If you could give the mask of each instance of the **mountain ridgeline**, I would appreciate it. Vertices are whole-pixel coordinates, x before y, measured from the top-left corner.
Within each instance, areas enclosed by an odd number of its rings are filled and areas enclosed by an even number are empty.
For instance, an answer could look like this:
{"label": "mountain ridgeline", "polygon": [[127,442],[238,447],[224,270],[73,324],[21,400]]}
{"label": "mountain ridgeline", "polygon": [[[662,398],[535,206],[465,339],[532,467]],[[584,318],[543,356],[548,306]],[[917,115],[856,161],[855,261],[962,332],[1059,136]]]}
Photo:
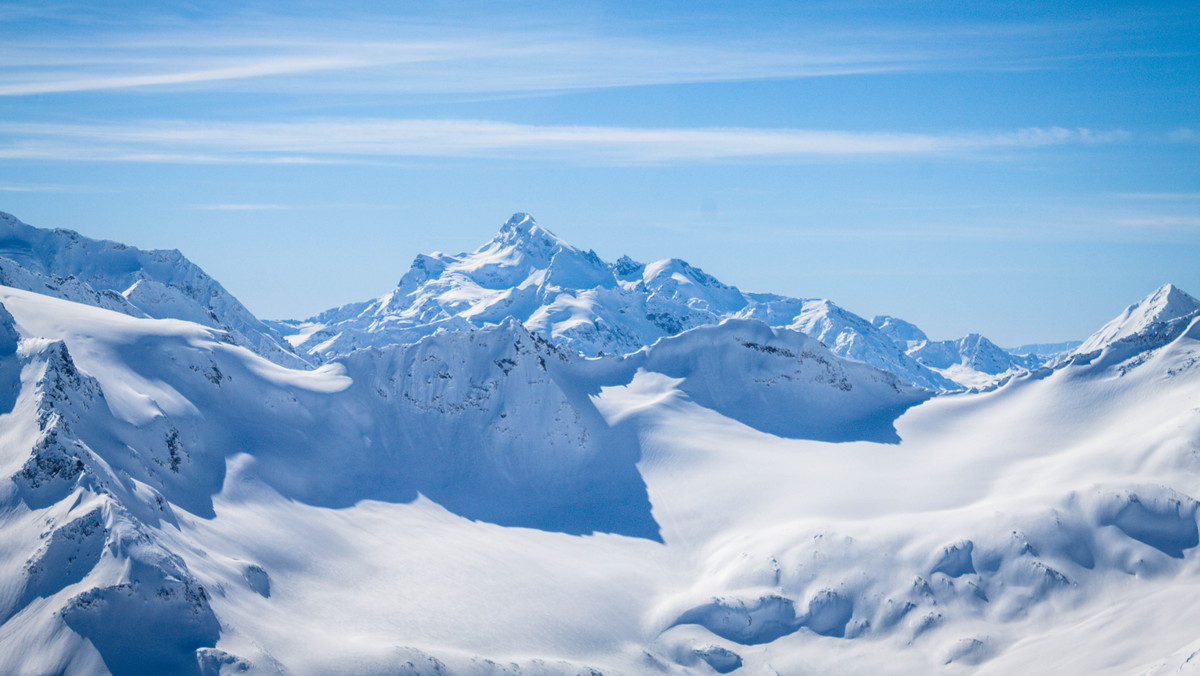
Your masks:
{"label": "mountain ridgeline", "polygon": [[302,356],[317,364],[362,348],[414,342],[441,329],[468,330],[514,318],[552,342],[588,356],[629,354],[668,336],[731,319],[757,320],[775,328],[794,329],[817,339],[839,356],[867,363],[925,389],[940,392],[987,386],[1041,365],[1042,358],[1008,354],[977,334],[959,341],[929,342],[922,333],[919,342],[889,333],[875,324],[824,300],[790,298],[772,294],[744,292],[677,258],[643,264],[624,256],[611,264],[562,240],[520,212],[508,220],[493,239],[472,253],[419,255],[394,290],[376,299],[331,309],[305,320],[272,322]]}
{"label": "mountain ridgeline", "polygon": [[623,256],[613,264],[565,242],[524,214],[514,214],[488,243],[471,253],[418,255],[395,289],[377,299],[336,307],[304,320],[261,321],[206,273],[177,251],[144,251],[115,242],[90,239],[72,231],[38,229],[0,212],[0,284],[138,316],[181,319],[223,330],[230,340],[288,368],[311,368],[362,348],[415,343],[439,330],[473,330],[512,318],[553,343],[587,356],[628,354],[685,331],[731,319],[755,320],[811,335],[841,357],[864,362],[934,393],[986,388],[1052,361],[1057,355],[1013,354],[975,334],[953,341],[929,341],[917,327],[891,316],[868,321],[828,301],[744,292],[677,258],[644,264]]}

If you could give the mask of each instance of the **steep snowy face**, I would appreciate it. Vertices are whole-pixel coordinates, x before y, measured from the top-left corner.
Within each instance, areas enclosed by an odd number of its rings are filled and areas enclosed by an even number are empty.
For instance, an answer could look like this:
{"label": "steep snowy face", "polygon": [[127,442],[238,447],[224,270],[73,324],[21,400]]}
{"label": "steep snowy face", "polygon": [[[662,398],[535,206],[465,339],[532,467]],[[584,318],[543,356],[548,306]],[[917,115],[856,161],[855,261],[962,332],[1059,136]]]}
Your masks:
{"label": "steep snowy face", "polygon": [[[95,662],[115,674],[142,672],[196,674],[196,650],[215,643],[220,630],[207,593],[180,556],[171,550],[159,533],[162,526],[179,527],[173,504],[197,508],[193,492],[218,489],[213,465],[191,456],[183,434],[164,416],[149,421],[137,431],[112,416],[117,403],[107,398],[97,379],[77,364],[65,340],[21,335],[7,309],[0,309],[0,470],[0,503],[4,504],[5,555],[0,571],[9,592],[0,603],[0,624],[19,614],[21,631],[42,636],[37,651],[16,646],[10,631],[0,636],[3,670],[61,674],[73,664]],[[51,301],[29,294],[34,305]]]}
{"label": "steep snowy face", "polygon": [[659,341],[649,348],[626,358],[626,362],[646,371],[681,379],[676,387],[697,404],[766,433],[791,438],[839,442],[868,440],[883,443],[900,442],[892,423],[904,411],[932,394],[868,365],[841,359],[816,340],[794,330],[774,329],[758,321],[730,319],[718,325],[703,326]]}
{"label": "steep snowy face", "polygon": [[894,341],[898,343],[920,343],[928,340],[927,335],[915,325],[899,318],[888,316],[876,316],[872,322],[875,327]]}
{"label": "steep snowy face", "polygon": [[388,479],[343,486],[343,494],[357,500],[377,486],[380,498],[392,494],[395,486],[405,486],[466,517],[504,525],[532,527],[571,533],[612,532],[652,539],[659,537],[636,466],[639,455],[636,439],[607,425],[588,396],[590,366],[512,320],[468,332],[439,332],[412,345],[358,350],[342,361],[355,384],[350,391],[379,410],[370,420],[373,455],[388,466],[379,473]]}
{"label": "steep snowy face", "polygon": [[227,331],[233,340],[278,363],[293,367],[304,367],[308,363],[292,351],[279,333],[259,320],[216,281],[176,250],[145,251],[115,242],[91,239],[69,230],[46,230],[27,225],[9,214],[0,212],[0,284],[118,311],[135,316],[184,319]]}
{"label": "steep snowy face", "polygon": [[909,382],[933,391],[951,391],[963,389],[960,385],[921,364],[903,350],[886,334],[864,319],[845,310],[826,300],[804,301],[801,311],[788,327],[807,334],[827,345],[837,355],[870,364],[894,374]]}
{"label": "steep snowy face", "polygon": [[1166,284],[1142,300],[1132,305],[1090,337],[1072,353],[1078,357],[1107,350],[1125,354],[1159,347],[1168,343],[1183,332],[1200,313],[1200,301],[1172,284]]}

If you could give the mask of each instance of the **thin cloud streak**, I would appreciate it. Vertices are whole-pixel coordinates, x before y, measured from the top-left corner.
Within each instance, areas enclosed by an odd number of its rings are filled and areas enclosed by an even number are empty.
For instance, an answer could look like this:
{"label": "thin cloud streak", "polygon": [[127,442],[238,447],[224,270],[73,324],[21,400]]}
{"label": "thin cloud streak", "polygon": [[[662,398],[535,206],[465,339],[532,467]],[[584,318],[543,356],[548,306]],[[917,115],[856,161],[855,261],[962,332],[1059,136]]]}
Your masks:
{"label": "thin cloud streak", "polygon": [[172,162],[187,163],[290,163],[343,162],[415,157],[540,159],[576,163],[626,164],[695,163],[735,160],[780,160],[814,158],[871,158],[972,155],[1073,144],[1100,144],[1126,140],[1130,134],[1119,130],[1101,132],[1057,127],[988,132],[907,133],[773,128],[659,128],[531,125],[479,120],[340,119],[277,123],[160,122],[131,125],[68,125],[37,123],[0,123],[0,137],[10,137],[7,145],[0,143],[0,158],[17,159]]}
{"label": "thin cloud streak", "polygon": [[472,24],[435,24],[399,21],[384,17],[317,23],[266,18],[248,24],[203,26],[190,30],[131,29],[127,34],[75,35],[70,42],[52,42],[39,35],[11,35],[0,44],[0,97],[152,87],[204,86],[276,91],[453,94],[563,91],[631,86],[912,72],[1059,68],[1063,59],[1086,58],[1075,34],[1106,29],[1073,25],[996,25],[966,29],[889,29],[810,26],[784,34],[700,32],[689,37],[631,38],[627,26],[613,25],[599,29],[544,23],[535,28],[500,26],[486,28],[486,16]]}
{"label": "thin cloud streak", "polygon": [[11,96],[105,90],[163,85],[193,84],[216,81],[240,79],[347,68],[359,63],[346,58],[296,58],[292,59],[274,59],[253,63],[224,67],[150,74],[129,74],[93,77],[69,76],[64,79],[56,79],[0,84],[0,96]]}
{"label": "thin cloud streak", "polygon": [[34,192],[38,193],[49,192],[75,192],[79,190],[68,186],[52,185],[13,184],[0,184],[0,192],[10,192],[19,193]]}

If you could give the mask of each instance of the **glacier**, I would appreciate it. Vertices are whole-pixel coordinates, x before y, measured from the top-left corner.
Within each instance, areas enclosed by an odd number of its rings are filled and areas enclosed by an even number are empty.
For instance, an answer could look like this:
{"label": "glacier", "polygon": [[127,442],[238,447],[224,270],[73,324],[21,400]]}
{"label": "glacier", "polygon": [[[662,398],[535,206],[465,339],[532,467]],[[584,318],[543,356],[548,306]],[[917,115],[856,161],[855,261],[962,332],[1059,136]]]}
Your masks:
{"label": "glacier", "polygon": [[1031,357],[1000,349],[982,336],[932,342],[918,327],[891,316],[865,320],[826,301],[744,293],[681,261],[603,263],[518,214],[474,254],[420,256],[392,293],[301,321],[261,322],[178,252],[145,252],[63,231],[41,231],[7,217],[0,259],[0,672],[23,674],[284,674],[1181,673],[1200,660],[1200,528],[1200,301],[1169,283],[1135,303],[1085,341]]}

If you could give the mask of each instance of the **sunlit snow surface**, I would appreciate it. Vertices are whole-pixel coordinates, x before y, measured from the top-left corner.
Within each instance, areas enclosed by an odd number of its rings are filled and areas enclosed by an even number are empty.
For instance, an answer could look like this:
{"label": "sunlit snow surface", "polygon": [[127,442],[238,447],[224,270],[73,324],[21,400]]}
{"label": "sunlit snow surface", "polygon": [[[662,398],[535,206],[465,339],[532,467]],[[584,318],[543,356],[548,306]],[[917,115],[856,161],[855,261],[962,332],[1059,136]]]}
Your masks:
{"label": "sunlit snow surface", "polygon": [[1083,345],[1068,364],[1011,380],[992,392],[935,397],[863,364],[841,360],[810,337],[747,320],[701,327],[621,358],[586,359],[562,350],[512,320],[474,332],[438,333],[411,345],[364,350],[311,372],[286,369],[222,340],[221,332],[181,320],[148,320],[0,286],[0,472],[0,661],[3,673],[511,674],[608,673],[1176,673],[1200,660],[1200,580],[1196,496],[1200,494],[1200,327],[1194,298],[1167,287],[1118,318],[1119,329]]}

